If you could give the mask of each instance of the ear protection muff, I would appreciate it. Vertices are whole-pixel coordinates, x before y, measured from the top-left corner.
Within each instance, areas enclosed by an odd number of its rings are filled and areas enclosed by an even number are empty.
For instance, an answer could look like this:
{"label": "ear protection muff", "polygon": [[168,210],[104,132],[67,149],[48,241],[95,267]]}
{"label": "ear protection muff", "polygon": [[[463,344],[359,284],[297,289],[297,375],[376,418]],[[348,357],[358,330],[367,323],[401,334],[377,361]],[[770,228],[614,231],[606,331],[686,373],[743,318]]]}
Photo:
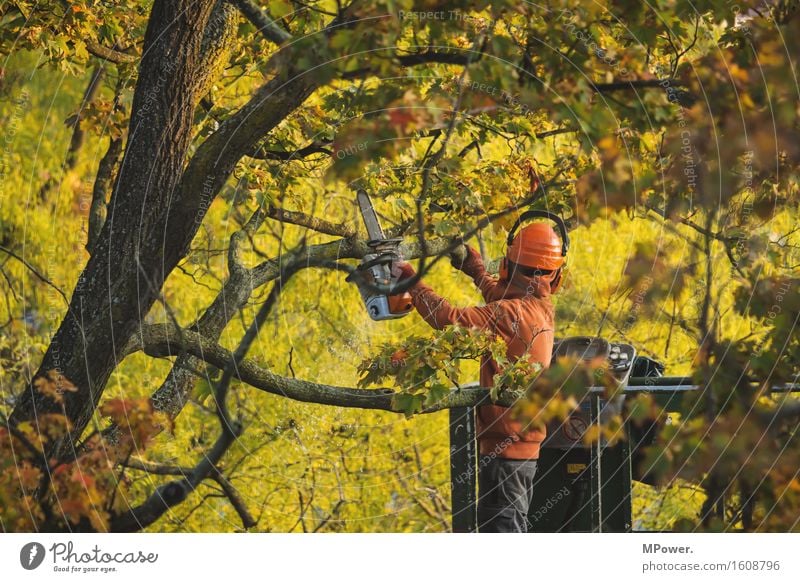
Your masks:
{"label": "ear protection muff", "polygon": [[554,294],[558,291],[562,283],[564,278],[564,274],[563,270],[566,266],[566,261],[563,266],[557,270],[553,277],[553,279],[550,284],[550,292]]}
{"label": "ear protection muff", "polygon": [[506,257],[503,257],[500,263],[499,272],[499,276],[500,280],[504,281],[508,281],[508,262]]}
{"label": "ear protection muff", "polygon": [[[557,291],[563,281],[563,270],[566,265],[566,260],[569,248],[570,242],[567,230],[565,223],[561,217],[551,212],[539,210],[531,210],[523,213],[515,222],[509,231],[507,238],[507,248],[511,246],[514,240],[517,231],[523,222],[536,218],[545,218],[555,223],[561,237],[561,253],[564,258],[564,264],[557,270],[551,283],[551,293]],[[500,278],[507,281],[509,277],[509,261],[506,255],[500,262],[499,274]]]}

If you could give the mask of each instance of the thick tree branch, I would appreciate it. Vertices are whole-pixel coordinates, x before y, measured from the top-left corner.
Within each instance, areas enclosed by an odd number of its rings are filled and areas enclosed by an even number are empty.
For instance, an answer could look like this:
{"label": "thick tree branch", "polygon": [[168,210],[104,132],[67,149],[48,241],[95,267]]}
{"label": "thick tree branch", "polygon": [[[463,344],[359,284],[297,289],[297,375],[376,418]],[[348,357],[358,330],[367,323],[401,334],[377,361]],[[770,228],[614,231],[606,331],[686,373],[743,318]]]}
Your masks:
{"label": "thick tree branch", "polygon": [[[281,263],[293,263],[298,265],[311,266],[332,262],[342,259],[359,259],[369,252],[369,248],[365,240],[353,238],[347,238],[326,243],[298,248],[294,253],[265,261],[252,269],[252,283],[254,287],[258,287],[272,280],[278,276]],[[401,243],[400,251],[407,260],[427,256],[440,255],[447,252],[453,242],[446,239],[435,239],[426,241],[424,245],[417,241]]]}
{"label": "thick tree branch", "polygon": [[198,67],[200,73],[197,78],[198,87],[197,92],[201,96],[206,97],[213,83],[217,81],[228,62],[228,55],[237,37],[238,11],[226,0],[217,0],[206,27],[201,44],[201,61]]}
{"label": "thick tree branch", "polygon": [[[401,412],[391,403],[396,392],[390,389],[357,389],[317,383],[281,376],[259,366],[251,360],[243,359],[237,367],[237,379],[265,392],[299,401],[336,406]],[[180,331],[167,324],[143,326],[140,338],[142,342],[137,348],[154,357],[163,357],[175,355],[184,351],[216,367],[223,369],[233,360],[231,352],[195,332],[186,330]],[[465,388],[454,392],[444,399],[422,412],[429,413],[453,407],[475,405],[486,400],[488,392],[482,388]],[[515,401],[511,395],[504,395],[497,404],[510,405]]]}

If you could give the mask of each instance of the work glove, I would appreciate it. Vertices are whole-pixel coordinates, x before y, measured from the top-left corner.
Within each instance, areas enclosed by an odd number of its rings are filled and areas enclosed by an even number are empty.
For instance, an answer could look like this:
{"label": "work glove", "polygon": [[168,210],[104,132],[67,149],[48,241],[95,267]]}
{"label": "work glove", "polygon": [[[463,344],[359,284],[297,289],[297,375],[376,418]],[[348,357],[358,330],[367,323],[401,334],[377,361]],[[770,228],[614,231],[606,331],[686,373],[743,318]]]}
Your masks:
{"label": "work glove", "polygon": [[456,250],[451,253],[451,263],[453,267],[463,272],[469,276],[474,278],[484,273],[485,269],[481,256],[477,250],[467,245],[461,245]]}
{"label": "work glove", "polygon": [[392,266],[392,276],[396,278],[397,282],[400,282],[407,279],[414,277],[416,273],[414,269],[410,263],[404,261],[400,262],[395,262]]}

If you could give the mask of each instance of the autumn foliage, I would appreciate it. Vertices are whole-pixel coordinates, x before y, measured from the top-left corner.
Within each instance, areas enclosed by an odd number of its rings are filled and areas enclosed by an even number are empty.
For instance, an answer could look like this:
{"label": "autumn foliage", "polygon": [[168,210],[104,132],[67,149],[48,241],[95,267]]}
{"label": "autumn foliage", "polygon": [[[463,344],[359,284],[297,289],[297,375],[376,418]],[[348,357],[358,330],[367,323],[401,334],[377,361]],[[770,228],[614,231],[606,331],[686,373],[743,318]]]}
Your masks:
{"label": "autumn foliage", "polygon": [[[148,399],[129,400],[111,399],[100,406],[99,415],[115,423],[119,429],[111,438],[95,431],[81,442],[70,446],[62,456],[46,458],[43,453],[54,443],[69,436],[71,425],[65,415],[57,413],[44,415],[35,423],[19,423],[14,427],[0,426],[0,521],[10,531],[110,531],[110,518],[130,508],[130,481],[119,466],[133,455],[143,454],[150,443],[152,437],[163,428],[159,423],[165,421],[163,415],[157,415]],[[53,371],[34,380],[33,386],[43,395],[60,403],[64,393],[76,389],[68,380]]]}

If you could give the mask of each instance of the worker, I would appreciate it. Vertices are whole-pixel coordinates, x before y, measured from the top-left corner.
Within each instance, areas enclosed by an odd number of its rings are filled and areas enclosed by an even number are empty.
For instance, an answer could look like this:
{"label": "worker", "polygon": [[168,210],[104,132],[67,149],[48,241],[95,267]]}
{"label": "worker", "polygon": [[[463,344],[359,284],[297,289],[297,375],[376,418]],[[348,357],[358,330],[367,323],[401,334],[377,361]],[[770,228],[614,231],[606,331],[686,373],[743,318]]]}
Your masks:
{"label": "worker", "polygon": [[[564,224],[559,217],[539,211],[529,211],[520,218],[509,233],[507,252],[501,266],[499,279],[488,275],[479,253],[468,246],[461,256],[452,258],[453,266],[470,276],[483,295],[486,305],[460,308],[453,306],[420,280],[409,289],[414,307],[428,324],[437,329],[452,325],[489,330],[506,343],[508,357],[512,361],[528,353],[532,362],[538,362],[545,367],[549,366],[554,342],[554,310],[550,297],[561,285],[563,267],[569,242]],[[480,455],[478,475],[478,532],[527,532],[527,520],[540,445],[546,435],[543,429],[522,426],[519,421],[512,419],[510,409],[494,405],[483,405],[477,409],[477,434]],[[480,385],[488,389],[493,385],[494,376],[502,371],[488,354],[482,358],[480,370]],[[529,216],[544,216],[556,220],[562,234],[562,241],[549,224],[541,222],[532,223],[513,236],[520,223]],[[404,262],[396,265],[400,281],[414,277],[415,271],[410,264]]]}

